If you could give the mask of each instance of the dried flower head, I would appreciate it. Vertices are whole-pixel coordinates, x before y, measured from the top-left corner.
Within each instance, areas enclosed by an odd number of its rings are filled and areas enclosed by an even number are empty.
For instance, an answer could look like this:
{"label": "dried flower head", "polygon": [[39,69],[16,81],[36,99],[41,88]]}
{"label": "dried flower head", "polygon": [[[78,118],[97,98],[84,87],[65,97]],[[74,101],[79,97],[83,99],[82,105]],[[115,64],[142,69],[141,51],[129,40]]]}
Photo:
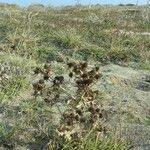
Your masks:
{"label": "dried flower head", "polygon": [[98,73],[96,74],[95,74],[94,78],[97,80],[101,78],[103,76],[99,73]]}
{"label": "dried flower head", "polygon": [[96,72],[98,72],[100,68],[99,66],[96,66],[95,69]]}
{"label": "dried flower head", "polygon": [[64,81],[64,77],[62,76],[56,76],[53,81],[53,86],[60,86],[61,83],[62,85]]}
{"label": "dried flower head", "polygon": [[77,64],[74,62],[69,62],[68,64],[67,62],[68,68],[72,68]]}
{"label": "dried flower head", "polygon": [[41,73],[41,68],[40,67],[36,67],[34,70],[34,74],[38,74]]}
{"label": "dried flower head", "polygon": [[82,62],[84,63],[80,63],[79,66],[82,71],[83,71],[87,68],[88,64],[87,62]]}
{"label": "dried flower head", "polygon": [[51,69],[51,65],[49,64],[45,64],[44,66],[44,70],[45,69],[48,71],[52,70]]}
{"label": "dried flower head", "polygon": [[71,78],[73,77],[73,73],[71,71],[69,74],[70,79]]}

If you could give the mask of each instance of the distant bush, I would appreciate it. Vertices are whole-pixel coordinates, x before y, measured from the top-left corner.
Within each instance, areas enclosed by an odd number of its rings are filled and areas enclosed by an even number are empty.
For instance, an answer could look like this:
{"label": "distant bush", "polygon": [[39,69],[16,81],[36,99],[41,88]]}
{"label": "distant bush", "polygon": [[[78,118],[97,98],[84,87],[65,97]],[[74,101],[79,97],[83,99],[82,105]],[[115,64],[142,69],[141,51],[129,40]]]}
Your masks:
{"label": "distant bush", "polygon": [[131,3],[127,4],[125,5],[127,6],[135,6],[135,4],[129,4]]}
{"label": "distant bush", "polygon": [[1,9],[3,8],[7,8],[16,9],[20,7],[16,4],[12,4],[4,3],[0,3],[0,7]]}
{"label": "distant bush", "polygon": [[126,6],[124,4],[120,4],[117,6]]}

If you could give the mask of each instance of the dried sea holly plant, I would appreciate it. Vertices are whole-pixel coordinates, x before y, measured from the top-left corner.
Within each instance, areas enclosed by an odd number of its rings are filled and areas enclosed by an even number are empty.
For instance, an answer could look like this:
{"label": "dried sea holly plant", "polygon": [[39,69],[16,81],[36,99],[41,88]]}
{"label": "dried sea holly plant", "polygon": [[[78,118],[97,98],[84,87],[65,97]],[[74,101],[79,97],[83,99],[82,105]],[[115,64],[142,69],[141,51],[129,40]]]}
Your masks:
{"label": "dried sea holly plant", "polygon": [[[64,112],[61,112],[61,116],[59,124],[55,127],[52,138],[51,138],[49,143],[46,146],[48,150],[54,149],[63,149],[68,142],[73,145],[74,149],[79,148],[77,146],[82,145],[84,137],[91,137],[96,139],[106,136],[109,131],[108,127],[104,124],[107,119],[107,112],[103,109],[102,104],[99,98],[100,91],[96,90],[93,90],[93,85],[102,77],[99,66],[92,66],[94,67],[88,66],[87,62],[67,62],[68,73],[69,71],[68,76],[73,80],[74,84],[73,84],[76,88],[75,96],[71,96],[65,101],[67,108]],[[34,74],[41,74],[39,81],[33,84],[34,93],[35,99],[39,96],[42,97],[42,100],[49,104],[50,108],[59,101],[61,94],[62,86],[65,82],[65,79],[63,75],[52,78],[51,74],[52,72],[51,65],[46,63],[43,67],[35,68]]]}

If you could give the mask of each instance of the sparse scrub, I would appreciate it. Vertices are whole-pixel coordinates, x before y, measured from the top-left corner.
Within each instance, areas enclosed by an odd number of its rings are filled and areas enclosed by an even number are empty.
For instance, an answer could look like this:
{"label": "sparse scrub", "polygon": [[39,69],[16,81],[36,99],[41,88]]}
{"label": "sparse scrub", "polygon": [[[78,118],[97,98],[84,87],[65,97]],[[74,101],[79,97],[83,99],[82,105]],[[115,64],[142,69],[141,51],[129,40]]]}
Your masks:
{"label": "sparse scrub", "polygon": [[[143,30],[148,32],[149,26],[149,16],[145,20],[143,13],[147,13],[143,11],[144,7],[138,7],[134,8],[134,5],[132,8],[128,7],[106,7],[95,6],[91,7],[90,13],[97,17],[96,21],[87,20],[90,14],[88,8],[84,7],[68,7],[57,10],[48,7],[44,9],[44,8],[40,6],[44,10],[42,11],[30,8],[24,11],[20,9],[17,11],[12,12],[12,16],[6,13],[2,13],[0,14],[3,20],[1,24],[1,28],[0,32],[2,33],[0,39],[2,42],[0,46],[3,51],[10,52],[14,52],[25,57],[32,57],[40,59],[48,59],[45,55],[48,55],[47,50],[51,47],[56,46],[55,51],[62,51],[62,55],[72,56],[76,56],[75,53],[83,49],[87,49],[90,45],[94,47],[99,47],[97,51],[101,50],[105,53],[113,54],[113,56],[117,57],[118,53],[122,53],[122,49],[125,49],[125,53],[128,53],[127,57],[128,61],[134,61],[136,56],[139,58],[138,61],[141,59],[150,59],[147,56],[147,50],[149,47],[149,38],[147,38],[147,44],[144,44],[145,39],[143,39],[143,35],[138,34],[134,36],[129,32],[132,31],[140,32]],[[136,51],[138,51],[135,56],[131,55]],[[142,52],[138,52],[142,45]],[[70,49],[69,53],[64,49]],[[116,55],[112,52],[117,51]],[[140,55],[141,53],[145,53],[145,57],[144,54]],[[110,59],[111,61],[114,62],[113,59]],[[125,32],[121,31],[125,29]],[[120,57],[119,59],[116,61],[120,61]],[[87,50],[90,51],[93,53],[91,50]]]}
{"label": "sparse scrub", "polygon": [[[51,77],[52,73],[51,65],[45,64],[43,68],[39,67],[35,68],[34,74],[38,75],[41,74],[41,78],[35,83],[33,85],[35,100],[39,97],[44,101],[51,107],[56,104],[60,116],[60,120],[56,126],[51,130],[52,134],[46,147],[48,150],[52,150],[52,149],[56,150],[61,148],[65,150],[74,149],[88,149],[86,150],[95,149],[108,149],[121,150],[125,149],[125,143],[114,139],[118,137],[110,137],[111,129],[104,123],[107,119],[107,112],[102,106],[102,101],[100,97],[100,91],[91,89],[95,85],[96,81],[102,77],[102,75],[99,71],[99,66],[96,66],[90,69],[88,66],[87,62],[82,62],[78,63],[74,62],[69,62],[67,63],[69,70],[69,77],[75,82],[69,84],[75,84],[76,90],[74,96],[70,94],[70,96],[62,99],[62,91],[67,93],[67,90],[64,89],[65,79],[63,75],[55,76],[53,80]],[[57,104],[58,102],[65,103],[62,105],[66,105],[66,109],[62,112]],[[113,144],[115,140],[116,144],[117,145],[113,145]],[[53,82],[47,84],[49,81]]]}
{"label": "sparse scrub", "polygon": [[[135,73],[135,69],[128,72],[120,70],[119,80],[115,75],[111,79],[111,68],[104,65],[111,63],[122,65],[127,67],[129,66],[138,69],[150,70],[150,55],[149,51],[150,47],[150,35],[149,31],[150,25],[148,7],[144,6],[108,6],[92,5],[90,9],[86,6],[70,6],[58,8],[48,7],[41,5],[34,5],[24,8],[14,5],[0,4],[0,103],[0,149],[7,149],[54,150],[62,149],[63,150],[126,150],[128,143],[120,132],[124,129],[121,125],[117,128],[117,132],[113,127],[118,125],[116,115],[122,117],[124,113],[128,114],[127,119],[127,123],[131,123],[140,124],[139,116],[135,117],[135,112],[119,112],[118,107],[115,111],[115,105],[120,105],[116,99],[125,96],[119,102],[124,100],[123,106],[125,109],[125,104],[135,84],[134,98],[138,98],[135,93],[142,89],[144,83],[146,89],[140,98],[141,100],[149,91],[149,80],[139,78],[137,82],[134,80],[132,85],[130,78],[123,79],[124,74],[131,76]],[[147,104],[143,102],[138,108],[144,108],[144,115]],[[110,104],[104,96],[111,95],[112,101]],[[99,65],[92,64],[101,64],[105,66],[104,70],[99,69]],[[145,118],[144,123],[149,125],[149,117]],[[120,92],[120,87],[127,93]],[[118,68],[116,72],[122,67]]]}

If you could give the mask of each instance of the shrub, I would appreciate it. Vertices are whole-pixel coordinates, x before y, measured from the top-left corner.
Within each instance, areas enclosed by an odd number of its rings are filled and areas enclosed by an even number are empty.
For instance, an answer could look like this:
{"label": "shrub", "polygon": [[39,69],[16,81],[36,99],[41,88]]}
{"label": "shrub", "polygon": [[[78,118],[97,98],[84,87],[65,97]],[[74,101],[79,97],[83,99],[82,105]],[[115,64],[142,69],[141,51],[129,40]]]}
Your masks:
{"label": "shrub", "polygon": [[[69,82],[76,87],[75,96],[65,90],[63,86],[65,83],[65,79],[63,75],[59,75],[51,78],[52,73],[51,64],[46,64],[42,67],[36,67],[33,73],[37,75],[41,74],[41,78],[35,83],[33,85],[35,100],[39,97],[46,103],[50,106],[56,105],[60,114],[60,120],[58,124],[50,128],[50,137],[49,142],[46,146],[47,150],[55,150],[62,149],[66,150],[75,149],[82,149],[86,150],[99,149],[107,149],[121,150],[125,149],[125,143],[115,139],[117,137],[111,137],[112,132],[110,127],[109,127],[104,123],[107,119],[108,115],[106,110],[102,106],[102,99],[100,90],[93,89],[93,85],[103,76],[99,71],[99,66],[90,67],[87,62],[68,62],[67,64],[69,72],[68,76],[69,76],[73,83]],[[57,104],[57,103],[61,101],[62,92],[66,92],[68,96],[64,99],[63,105],[66,105],[66,109],[62,111]],[[116,143],[114,146],[114,141]]]}

